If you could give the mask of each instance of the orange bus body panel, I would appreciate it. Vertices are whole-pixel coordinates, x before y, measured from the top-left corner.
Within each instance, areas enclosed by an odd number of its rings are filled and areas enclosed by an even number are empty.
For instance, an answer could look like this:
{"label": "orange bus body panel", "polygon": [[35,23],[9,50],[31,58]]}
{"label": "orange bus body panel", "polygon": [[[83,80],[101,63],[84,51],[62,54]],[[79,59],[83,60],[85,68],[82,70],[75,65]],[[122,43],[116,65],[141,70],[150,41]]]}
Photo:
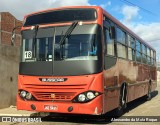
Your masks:
{"label": "orange bus body panel", "polygon": [[[83,92],[90,90],[95,91],[102,92],[103,89],[102,80],[103,77],[101,72],[100,74],[95,75],[77,76],[70,76],[54,77],[50,77],[44,76],[46,77],[36,76],[23,76],[19,75],[18,82],[18,86],[19,90],[24,89],[30,92],[33,96],[37,98],[39,101],[23,101],[19,95],[17,97],[17,109],[20,110],[25,110],[32,111],[31,106],[31,105],[35,105],[36,106],[36,110],[34,111],[43,112],[50,112],[65,113],[86,114],[93,114],[98,115],[96,114],[101,114],[103,110],[103,100],[102,95],[99,96],[90,102],[86,103],[73,103],[72,101],[75,96]],[[53,83],[51,82],[42,82],[38,79],[41,78],[67,78],[68,80],[64,82]],[[55,110],[45,110],[44,107],[46,105],[55,106],[59,109]],[[68,109],[71,105],[73,107],[73,111],[68,113]],[[51,99],[51,94],[55,94],[55,99]],[[41,101],[39,100],[43,100],[44,101]]]}

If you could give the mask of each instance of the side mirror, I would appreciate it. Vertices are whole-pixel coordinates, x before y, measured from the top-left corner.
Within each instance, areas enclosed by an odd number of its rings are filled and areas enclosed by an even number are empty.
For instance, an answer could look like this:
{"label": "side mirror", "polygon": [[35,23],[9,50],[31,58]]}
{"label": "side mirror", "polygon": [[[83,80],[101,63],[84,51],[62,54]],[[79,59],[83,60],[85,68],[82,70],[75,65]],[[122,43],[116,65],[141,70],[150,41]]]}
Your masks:
{"label": "side mirror", "polygon": [[15,44],[15,40],[16,36],[15,32],[13,32],[11,38],[11,45],[14,46]]}
{"label": "side mirror", "polygon": [[109,35],[111,39],[115,39],[115,27],[113,26],[112,25],[109,29]]}
{"label": "side mirror", "polygon": [[11,45],[14,46],[15,44],[16,35],[15,30],[19,29],[23,26],[18,26],[14,28],[13,28],[12,32],[11,41]]}

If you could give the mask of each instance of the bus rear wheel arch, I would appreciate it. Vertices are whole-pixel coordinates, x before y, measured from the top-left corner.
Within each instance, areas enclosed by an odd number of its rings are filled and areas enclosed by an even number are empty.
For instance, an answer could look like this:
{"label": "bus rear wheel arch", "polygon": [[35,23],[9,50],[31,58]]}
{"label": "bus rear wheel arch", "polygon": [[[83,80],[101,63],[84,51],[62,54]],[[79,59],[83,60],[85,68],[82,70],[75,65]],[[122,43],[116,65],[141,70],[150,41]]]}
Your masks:
{"label": "bus rear wheel arch", "polygon": [[118,108],[116,110],[116,116],[121,116],[123,114],[124,110],[127,106],[127,83],[126,82],[122,83],[122,84],[120,88],[119,102]]}

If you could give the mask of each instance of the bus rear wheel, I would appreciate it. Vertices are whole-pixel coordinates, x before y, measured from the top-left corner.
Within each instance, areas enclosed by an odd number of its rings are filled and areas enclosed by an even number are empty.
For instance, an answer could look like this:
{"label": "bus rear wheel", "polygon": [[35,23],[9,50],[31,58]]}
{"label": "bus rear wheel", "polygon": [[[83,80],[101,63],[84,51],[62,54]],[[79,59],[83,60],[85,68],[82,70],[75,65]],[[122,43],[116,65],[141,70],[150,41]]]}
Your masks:
{"label": "bus rear wheel", "polygon": [[146,95],[144,96],[143,97],[144,100],[146,101],[150,101],[152,98],[152,93],[151,95],[152,90],[151,92],[152,88],[151,90],[152,85],[151,84],[151,79],[148,84],[148,91]]}
{"label": "bus rear wheel", "polygon": [[151,94],[151,82],[149,83],[148,92],[145,98],[146,98],[147,101],[150,101],[152,97]]}

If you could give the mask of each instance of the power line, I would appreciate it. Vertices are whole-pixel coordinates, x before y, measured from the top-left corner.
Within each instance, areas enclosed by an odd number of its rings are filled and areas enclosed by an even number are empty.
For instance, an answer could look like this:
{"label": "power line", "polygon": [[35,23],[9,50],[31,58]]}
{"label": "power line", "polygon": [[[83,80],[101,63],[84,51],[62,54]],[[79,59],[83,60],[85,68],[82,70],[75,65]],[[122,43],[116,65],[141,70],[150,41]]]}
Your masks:
{"label": "power line", "polygon": [[145,41],[148,42],[152,42],[159,41],[160,39],[154,39],[156,40]]}
{"label": "power line", "polygon": [[142,7],[131,2],[127,0],[121,0],[119,1],[124,2],[133,6],[135,6],[148,13],[152,14],[152,15],[156,16],[156,14]]}

